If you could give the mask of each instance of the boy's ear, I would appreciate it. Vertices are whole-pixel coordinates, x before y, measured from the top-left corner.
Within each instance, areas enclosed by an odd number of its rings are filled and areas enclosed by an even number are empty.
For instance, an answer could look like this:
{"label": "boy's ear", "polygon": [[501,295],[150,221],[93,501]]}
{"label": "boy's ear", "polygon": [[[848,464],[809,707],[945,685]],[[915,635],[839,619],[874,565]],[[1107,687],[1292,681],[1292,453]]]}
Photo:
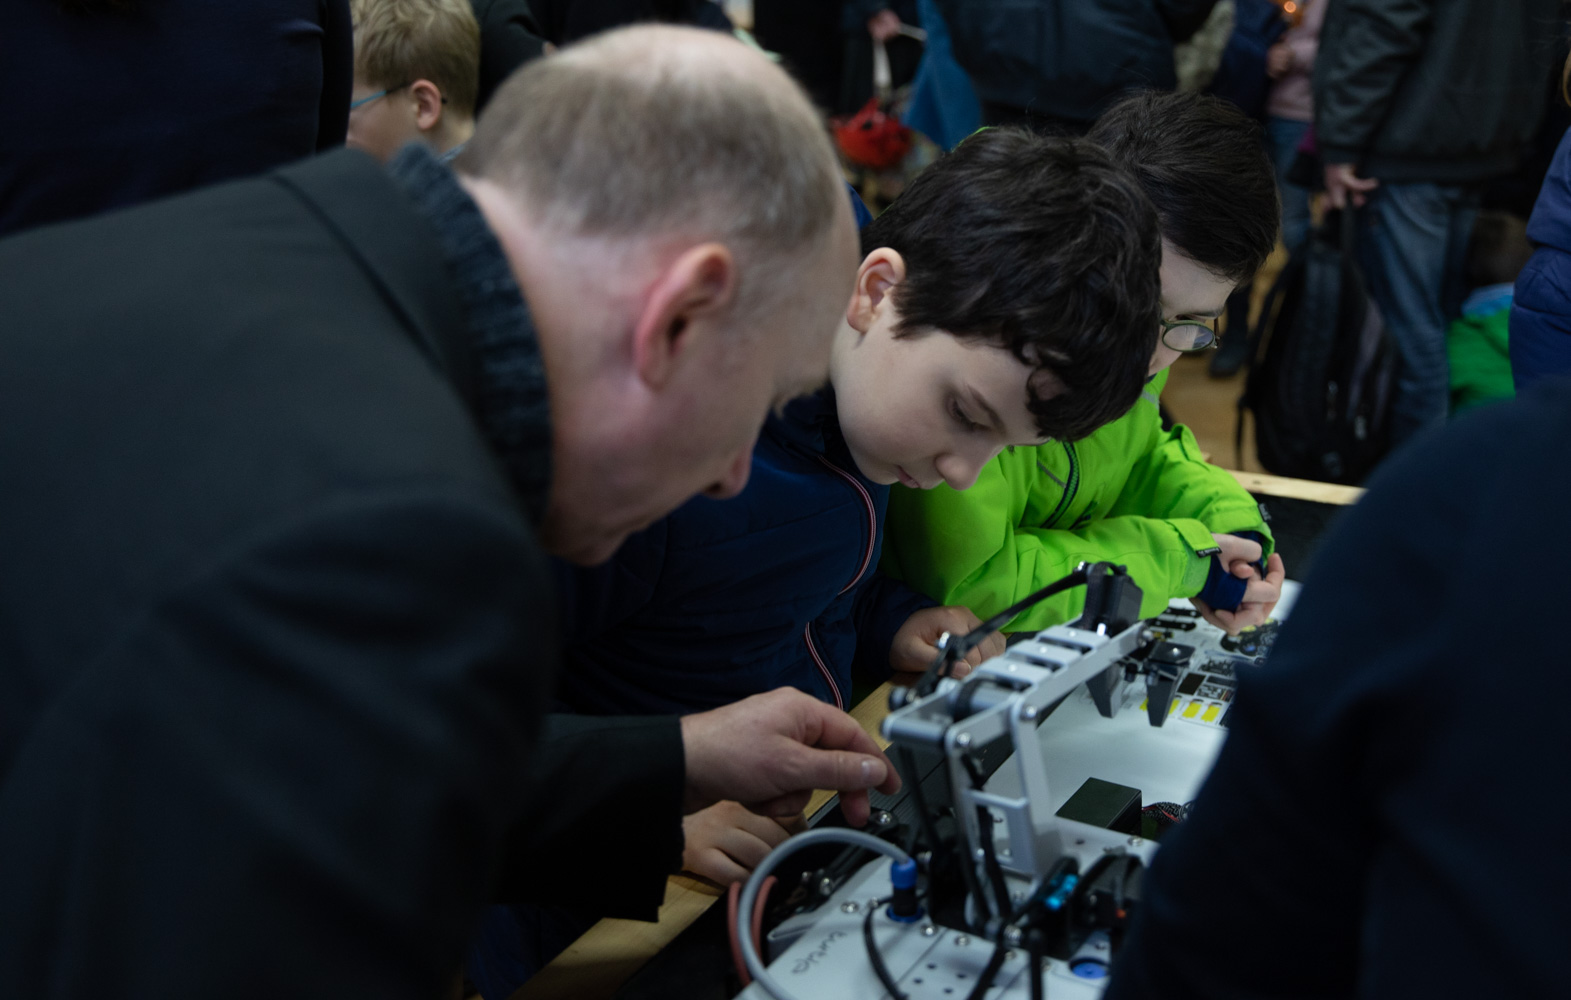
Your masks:
{"label": "boy's ear", "polygon": [[738,278],[735,260],[728,248],[718,243],[705,243],[684,251],[662,269],[644,293],[634,323],[632,351],[636,375],[646,385],[657,390],[670,382],[680,363],[700,342],[724,334],[721,321],[735,299]]}
{"label": "boy's ear", "polygon": [[895,250],[888,248],[878,248],[867,255],[859,267],[856,281],[846,315],[847,323],[861,334],[867,333],[881,309],[888,308],[892,303],[886,304],[892,289],[904,280],[906,272],[903,257]]}
{"label": "boy's ear", "polygon": [[444,109],[442,93],[438,86],[427,79],[419,79],[408,86],[415,103],[416,111],[416,124],[420,131],[427,132],[436,127],[441,121]]}

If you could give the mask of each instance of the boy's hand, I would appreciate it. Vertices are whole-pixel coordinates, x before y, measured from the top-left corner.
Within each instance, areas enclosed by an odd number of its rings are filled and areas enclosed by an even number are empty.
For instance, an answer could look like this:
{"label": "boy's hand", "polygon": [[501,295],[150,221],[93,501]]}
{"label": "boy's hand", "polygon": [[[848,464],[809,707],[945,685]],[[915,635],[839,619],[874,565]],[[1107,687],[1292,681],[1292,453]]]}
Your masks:
{"label": "boy's hand", "polygon": [[769,852],[792,834],[806,829],[805,819],[800,815],[778,819],[761,816],[736,802],[724,801],[683,818],[684,838],[683,869],[720,885],[745,880]]}
{"label": "boy's hand", "polygon": [[[1260,578],[1256,567],[1246,564],[1229,565],[1235,576],[1248,579],[1244,600],[1235,612],[1213,609],[1198,599],[1192,598],[1191,602],[1206,620],[1231,635],[1236,635],[1245,628],[1261,624],[1268,620],[1280,597],[1282,584],[1285,580],[1285,566],[1279,554],[1273,553],[1266,562],[1267,572],[1264,578]],[[1242,539],[1234,540],[1251,545],[1255,544]]]}
{"label": "boy's hand", "polygon": [[[981,623],[975,614],[963,606],[944,606],[924,609],[913,614],[898,630],[891,645],[890,660],[892,669],[898,672],[921,672],[926,670],[938,654],[937,643],[944,631],[956,637],[966,634]],[[953,676],[957,679],[962,678],[988,658],[1002,654],[1007,646],[1003,634],[994,633],[966,655],[965,659],[955,665]]]}

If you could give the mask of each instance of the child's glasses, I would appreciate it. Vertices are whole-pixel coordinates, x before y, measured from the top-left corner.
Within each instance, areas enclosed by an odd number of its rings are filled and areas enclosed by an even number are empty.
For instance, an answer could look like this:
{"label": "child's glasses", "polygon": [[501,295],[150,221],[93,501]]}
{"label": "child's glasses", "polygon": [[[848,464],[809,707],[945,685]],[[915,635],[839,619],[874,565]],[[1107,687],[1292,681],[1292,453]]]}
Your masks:
{"label": "child's glasses", "polygon": [[1183,353],[1195,352],[1219,346],[1220,337],[1215,327],[1216,319],[1209,325],[1195,320],[1163,321],[1161,339],[1163,344],[1170,349]]}
{"label": "child's glasses", "polygon": [[386,88],[351,102],[348,109],[352,110],[377,100],[410,85],[407,83],[399,86]]}

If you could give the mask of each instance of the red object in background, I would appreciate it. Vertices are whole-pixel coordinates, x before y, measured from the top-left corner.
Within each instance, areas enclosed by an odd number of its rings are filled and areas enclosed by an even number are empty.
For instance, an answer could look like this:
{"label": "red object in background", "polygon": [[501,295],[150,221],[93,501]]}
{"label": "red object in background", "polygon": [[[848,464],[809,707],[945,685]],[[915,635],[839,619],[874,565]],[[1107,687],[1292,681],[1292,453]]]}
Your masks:
{"label": "red object in background", "polygon": [[898,166],[910,150],[912,142],[911,130],[881,106],[879,98],[875,97],[870,99],[855,115],[835,120],[833,131],[836,142],[845,156],[854,164],[875,170],[887,170]]}

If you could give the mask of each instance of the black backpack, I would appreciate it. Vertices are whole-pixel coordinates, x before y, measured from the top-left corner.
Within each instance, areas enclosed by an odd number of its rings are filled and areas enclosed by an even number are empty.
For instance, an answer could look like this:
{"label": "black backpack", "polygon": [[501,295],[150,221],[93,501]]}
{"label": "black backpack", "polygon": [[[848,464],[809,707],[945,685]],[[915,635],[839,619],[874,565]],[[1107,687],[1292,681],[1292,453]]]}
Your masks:
{"label": "black backpack", "polygon": [[1251,338],[1253,348],[1235,436],[1241,466],[1243,409],[1254,412],[1258,458],[1267,471],[1278,475],[1347,484],[1360,484],[1389,449],[1389,409],[1399,356],[1370,297],[1355,256],[1356,223],[1353,211],[1329,213],[1324,223],[1291,258],[1268,295]]}

